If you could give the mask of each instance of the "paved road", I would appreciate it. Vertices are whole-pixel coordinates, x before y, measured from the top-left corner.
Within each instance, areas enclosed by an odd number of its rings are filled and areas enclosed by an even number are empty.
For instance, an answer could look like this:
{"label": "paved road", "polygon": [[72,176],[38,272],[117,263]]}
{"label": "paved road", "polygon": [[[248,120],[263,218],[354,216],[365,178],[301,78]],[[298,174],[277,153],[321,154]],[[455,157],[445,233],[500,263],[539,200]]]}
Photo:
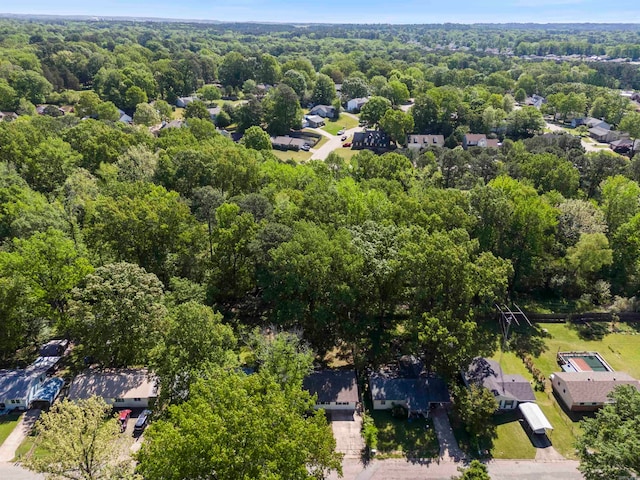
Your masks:
{"label": "paved road", "polygon": [[[358,461],[354,459],[346,459],[343,463],[343,480],[450,480],[451,476],[457,475],[459,463],[449,462],[432,462],[426,463],[412,462],[402,459],[373,460],[366,468]],[[508,460],[500,460],[487,463],[492,480],[511,480],[515,478],[522,480],[583,480],[582,474],[577,470],[578,462],[570,461],[545,462]],[[334,473],[327,478],[331,480],[339,480],[338,475]]]}
{"label": "paved road", "polygon": [[0,463],[0,479],[5,480],[44,480],[44,476],[37,474],[18,466],[14,465],[10,463]]}

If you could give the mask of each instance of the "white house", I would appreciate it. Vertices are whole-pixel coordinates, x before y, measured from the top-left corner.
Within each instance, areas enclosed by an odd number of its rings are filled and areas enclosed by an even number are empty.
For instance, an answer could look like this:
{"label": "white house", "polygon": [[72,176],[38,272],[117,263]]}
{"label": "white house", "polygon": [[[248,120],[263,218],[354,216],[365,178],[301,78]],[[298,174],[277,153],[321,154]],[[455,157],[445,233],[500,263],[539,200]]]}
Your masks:
{"label": "white house", "polygon": [[356,98],[352,99],[347,102],[347,111],[351,112],[355,112],[360,110],[369,100],[369,98],[363,97],[361,98]]}
{"label": "white house", "polygon": [[87,399],[93,396],[101,397],[109,404],[116,408],[147,408],[152,401],[157,397],[157,379],[145,369],[111,369],[98,371],[87,371],[77,376],[73,381],[69,389],[68,398],[72,400]]}
{"label": "white house", "polygon": [[307,390],[312,394],[317,395],[315,409],[350,411],[355,412],[359,398],[357,380],[356,375],[354,370],[322,370],[313,372],[303,380],[303,388]]}

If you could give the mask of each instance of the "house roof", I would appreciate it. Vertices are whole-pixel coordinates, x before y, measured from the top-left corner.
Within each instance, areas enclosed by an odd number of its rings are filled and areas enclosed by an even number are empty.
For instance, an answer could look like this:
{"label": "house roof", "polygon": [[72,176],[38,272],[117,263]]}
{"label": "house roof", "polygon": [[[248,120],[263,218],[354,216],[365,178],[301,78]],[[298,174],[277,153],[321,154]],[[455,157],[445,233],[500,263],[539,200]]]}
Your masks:
{"label": "house roof", "polygon": [[[556,378],[562,380],[565,384],[569,394],[575,403],[605,403],[609,401],[608,394],[620,385],[633,385],[640,391],[640,382],[624,372],[558,372],[553,374],[552,382]],[[557,383],[552,384],[557,388]]]}
{"label": "house roof", "polygon": [[354,98],[349,100],[348,103],[354,102],[357,104],[363,104],[368,102],[370,98],[366,97],[360,97],[358,98]]}
{"label": "house roof", "polygon": [[440,378],[434,375],[424,375],[417,378],[411,378],[391,377],[381,374],[371,374],[369,381],[370,389],[373,400],[385,400],[405,401],[411,410],[426,410],[430,403],[446,403],[450,402],[450,398],[448,390],[444,381]]}
{"label": "house roof", "polygon": [[323,111],[328,113],[332,113],[335,112],[335,107],[334,107],[330,105],[316,105],[310,110],[311,114],[319,111]]}
{"label": "house roof", "polygon": [[146,369],[109,369],[111,370],[93,371],[87,371],[77,376],[73,381],[70,387],[68,396],[70,400],[85,399],[95,396],[106,398],[148,398],[157,396],[157,391],[156,380]]}
{"label": "house roof", "polygon": [[33,396],[32,401],[44,401],[49,402],[49,404],[53,403],[53,402],[62,388],[64,384],[64,380],[57,377],[53,377],[46,380],[40,387]]}
{"label": "house roof", "polygon": [[516,399],[519,402],[535,402],[536,398],[530,383],[525,378],[520,375],[504,374],[499,364],[493,360],[480,357],[476,357],[472,362],[467,372],[466,377],[467,382],[481,385],[494,393],[495,397],[499,395]]}
{"label": "house roof", "polygon": [[60,356],[64,353],[66,349],[69,344],[68,340],[64,339],[55,339],[57,340],[52,340],[41,346],[40,351],[40,356],[46,357],[49,356]]}
{"label": "house roof", "polygon": [[303,387],[312,394],[317,394],[317,400],[320,402],[358,402],[359,398],[356,374],[354,370],[322,370],[313,372],[303,380]]}
{"label": "house roof", "polygon": [[598,127],[594,127],[589,129],[589,133],[598,136],[605,136],[610,133],[610,130],[604,128]]}
{"label": "house roof", "polygon": [[210,116],[216,116],[221,112],[221,108],[219,107],[214,107],[210,108],[207,108],[207,110]]}
{"label": "house roof", "polygon": [[354,133],[353,137],[352,144],[357,145],[361,145],[365,147],[378,148],[388,148],[390,144],[390,140],[387,134],[384,132],[376,130],[368,130],[364,132],[358,132]]}
{"label": "house roof", "polygon": [[315,123],[320,123],[325,121],[324,118],[318,115],[310,115],[306,116],[306,118],[307,120],[312,122]]}
{"label": "house roof", "polygon": [[484,134],[466,134],[465,137],[467,143],[476,143],[481,140],[486,140],[486,135]]}
{"label": "house roof", "polygon": [[21,369],[19,370],[0,370],[0,401],[6,400],[26,398],[31,387],[33,379],[38,376],[36,373]]}
{"label": "house roof", "polygon": [[497,139],[486,139],[486,146],[490,148],[497,148],[501,146],[501,144],[499,140]]}
{"label": "house roof", "polygon": [[408,147],[415,146],[443,146],[445,140],[443,135],[408,135]]}

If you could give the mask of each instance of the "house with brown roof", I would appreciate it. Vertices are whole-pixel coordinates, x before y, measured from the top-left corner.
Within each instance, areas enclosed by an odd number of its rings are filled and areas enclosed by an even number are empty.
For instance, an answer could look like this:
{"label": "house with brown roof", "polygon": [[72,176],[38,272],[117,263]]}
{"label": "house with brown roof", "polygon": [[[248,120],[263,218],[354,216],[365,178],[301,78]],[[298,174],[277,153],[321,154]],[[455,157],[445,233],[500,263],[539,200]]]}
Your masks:
{"label": "house with brown roof", "polygon": [[604,371],[586,371],[582,372],[554,372],[550,377],[554,391],[570,411],[594,411],[611,402],[608,396],[618,385],[631,385],[640,390],[640,382],[624,372]]}
{"label": "house with brown roof", "polygon": [[502,369],[496,361],[480,357],[476,357],[472,362],[464,376],[464,380],[467,385],[476,384],[490,390],[498,403],[499,410],[512,410],[518,407],[519,403],[532,402],[536,402],[536,398],[530,382],[520,375],[508,374],[503,373]]}
{"label": "house with brown roof", "polygon": [[103,398],[105,402],[116,408],[147,408],[152,401],[157,397],[157,378],[145,369],[108,369],[106,370],[89,370],[82,373],[73,380],[69,389],[68,397],[71,401],[90,398],[96,396]]}
{"label": "house with brown roof", "polygon": [[353,414],[359,401],[359,395],[356,374],[354,370],[321,370],[313,372],[304,379],[302,387],[313,395],[317,395],[315,409],[351,411]]}
{"label": "house with brown roof", "polygon": [[463,138],[463,143],[462,145],[465,150],[471,147],[490,148],[496,148],[500,147],[500,143],[498,139],[491,139],[487,138],[485,134],[466,134]]}
{"label": "house with brown roof", "polygon": [[440,147],[444,147],[445,139],[443,135],[420,135],[412,134],[407,136],[407,144],[408,148],[419,149],[431,147],[435,146]]}

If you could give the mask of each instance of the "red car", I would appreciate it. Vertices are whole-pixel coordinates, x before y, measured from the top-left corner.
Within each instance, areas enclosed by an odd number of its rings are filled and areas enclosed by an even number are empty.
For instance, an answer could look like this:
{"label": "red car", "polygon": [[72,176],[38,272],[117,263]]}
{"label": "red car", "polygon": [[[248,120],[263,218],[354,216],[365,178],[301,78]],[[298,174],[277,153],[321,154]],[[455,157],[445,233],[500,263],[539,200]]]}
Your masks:
{"label": "red car", "polygon": [[126,429],[128,422],[132,412],[130,409],[126,409],[119,412],[119,416],[118,418],[120,426],[120,432],[123,433]]}
{"label": "red car", "polygon": [[348,143],[344,143],[343,146],[342,144],[343,148],[348,148],[352,146],[352,143],[350,142],[346,142]]}

